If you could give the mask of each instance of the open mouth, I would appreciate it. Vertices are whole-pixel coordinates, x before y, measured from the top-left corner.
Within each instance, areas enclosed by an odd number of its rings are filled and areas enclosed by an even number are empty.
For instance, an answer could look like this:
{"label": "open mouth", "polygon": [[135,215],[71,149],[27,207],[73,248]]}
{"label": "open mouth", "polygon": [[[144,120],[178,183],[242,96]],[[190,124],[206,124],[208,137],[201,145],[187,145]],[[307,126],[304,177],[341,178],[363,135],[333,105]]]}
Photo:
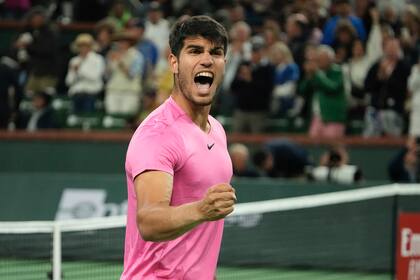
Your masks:
{"label": "open mouth", "polygon": [[210,88],[211,84],[212,85],[214,78],[214,77],[213,73],[204,71],[206,72],[200,72],[195,75],[194,80],[195,84],[200,88]]}

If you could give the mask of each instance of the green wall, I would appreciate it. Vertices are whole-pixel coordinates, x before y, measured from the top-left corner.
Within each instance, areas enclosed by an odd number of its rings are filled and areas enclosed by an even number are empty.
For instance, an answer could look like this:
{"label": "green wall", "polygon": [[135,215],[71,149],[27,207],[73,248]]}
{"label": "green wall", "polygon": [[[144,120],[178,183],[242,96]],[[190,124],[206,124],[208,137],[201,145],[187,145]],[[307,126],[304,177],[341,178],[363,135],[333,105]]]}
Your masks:
{"label": "green wall", "polygon": [[[128,142],[120,141],[116,142],[102,141],[94,142],[90,141],[86,142],[82,141],[58,141],[0,140],[0,172],[66,172],[89,173],[115,173],[120,174],[124,172],[124,167],[125,155]],[[366,180],[382,181],[388,180],[387,171],[387,165],[390,160],[397,152],[399,148],[393,147],[385,147],[349,146],[349,151],[351,163],[360,166],[364,173]],[[312,156],[315,162],[317,162],[320,154],[324,152],[327,148],[319,146],[307,146],[308,151]]]}

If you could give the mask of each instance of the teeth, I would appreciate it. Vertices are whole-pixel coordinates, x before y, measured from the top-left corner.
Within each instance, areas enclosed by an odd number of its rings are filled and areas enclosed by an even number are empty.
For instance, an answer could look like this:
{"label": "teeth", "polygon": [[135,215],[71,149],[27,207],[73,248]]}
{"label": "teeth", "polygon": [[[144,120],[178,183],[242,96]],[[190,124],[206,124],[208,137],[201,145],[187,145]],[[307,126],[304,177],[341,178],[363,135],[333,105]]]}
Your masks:
{"label": "teeth", "polygon": [[199,72],[201,73],[197,73],[196,76],[197,77],[201,76],[213,78],[213,73],[209,72]]}

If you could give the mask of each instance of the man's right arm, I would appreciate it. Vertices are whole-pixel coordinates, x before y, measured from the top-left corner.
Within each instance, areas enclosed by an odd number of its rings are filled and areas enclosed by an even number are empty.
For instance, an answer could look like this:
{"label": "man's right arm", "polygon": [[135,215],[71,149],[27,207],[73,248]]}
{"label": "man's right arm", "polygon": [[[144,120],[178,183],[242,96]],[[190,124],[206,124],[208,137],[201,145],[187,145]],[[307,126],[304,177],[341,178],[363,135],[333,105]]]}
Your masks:
{"label": "man's right arm", "polygon": [[210,187],[203,199],[178,206],[171,206],[170,202],[172,194],[173,182],[173,177],[168,173],[161,171],[146,171],[135,178],[134,182],[137,199],[137,225],[142,238],[147,241],[160,241],[171,240],[176,238],[200,224],[206,221],[210,221],[222,219],[233,211],[233,207],[236,200],[234,189],[228,184],[220,184]]}

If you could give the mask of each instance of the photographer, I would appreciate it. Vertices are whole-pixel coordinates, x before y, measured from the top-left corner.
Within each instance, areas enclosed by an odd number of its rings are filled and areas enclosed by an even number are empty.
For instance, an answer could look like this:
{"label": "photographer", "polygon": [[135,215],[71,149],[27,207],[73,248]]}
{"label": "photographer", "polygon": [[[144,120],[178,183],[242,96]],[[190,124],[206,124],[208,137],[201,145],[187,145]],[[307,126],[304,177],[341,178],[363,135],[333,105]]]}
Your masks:
{"label": "photographer", "polygon": [[325,181],[337,183],[342,184],[352,184],[361,181],[363,177],[362,172],[358,166],[352,165],[349,164],[349,157],[345,147],[341,145],[337,145],[332,147],[325,153],[321,156],[320,161],[320,165],[310,170],[309,174],[309,178],[316,181]]}

